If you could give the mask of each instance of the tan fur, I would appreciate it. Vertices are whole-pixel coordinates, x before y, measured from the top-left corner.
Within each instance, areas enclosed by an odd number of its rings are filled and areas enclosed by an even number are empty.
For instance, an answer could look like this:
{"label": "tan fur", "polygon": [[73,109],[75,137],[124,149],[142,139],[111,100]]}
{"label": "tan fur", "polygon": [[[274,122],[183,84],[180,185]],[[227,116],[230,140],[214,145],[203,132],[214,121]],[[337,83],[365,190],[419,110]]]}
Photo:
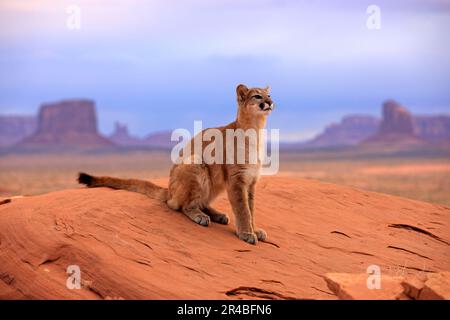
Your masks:
{"label": "tan fur", "polygon": [[[171,209],[180,211],[197,223],[206,226],[212,221],[228,225],[229,220],[228,216],[212,208],[211,203],[220,193],[226,190],[236,219],[236,232],[239,238],[251,244],[256,244],[258,240],[265,240],[267,236],[264,230],[256,228],[254,218],[254,203],[255,185],[258,180],[261,163],[249,163],[249,140],[245,139],[246,146],[245,163],[241,164],[207,164],[203,161],[199,164],[175,164],[170,171],[170,180],[168,189],[162,188],[150,182],[132,179],[128,180],[108,177],[94,177],[84,174],[83,179],[80,174],[79,181],[93,187],[104,186],[137,192],[145,194],[149,197],[165,201]],[[226,159],[226,145],[225,141],[226,129],[253,129],[257,130],[265,128],[267,115],[272,111],[273,103],[269,94],[269,89],[254,88],[250,89],[241,84],[236,88],[238,101],[237,119],[228,125],[218,128],[223,136],[223,154]],[[194,143],[195,136],[191,141],[191,155],[195,156]],[[202,142],[203,149],[215,140]],[[236,158],[236,149],[243,146],[235,146],[234,153]],[[258,94],[262,99],[254,98]],[[211,129],[204,129],[204,133]],[[264,111],[260,110],[264,105]]]}

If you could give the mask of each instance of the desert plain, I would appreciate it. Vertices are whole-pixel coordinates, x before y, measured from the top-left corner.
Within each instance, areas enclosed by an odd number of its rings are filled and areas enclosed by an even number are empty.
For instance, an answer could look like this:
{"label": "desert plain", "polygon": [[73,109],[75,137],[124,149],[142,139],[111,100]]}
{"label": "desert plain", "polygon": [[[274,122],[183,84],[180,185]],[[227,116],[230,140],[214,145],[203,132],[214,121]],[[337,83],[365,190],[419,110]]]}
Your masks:
{"label": "desert plain", "polygon": [[[333,151],[309,152],[281,152],[280,160],[279,176],[312,179],[344,185],[366,190],[389,194],[437,204],[450,205],[450,156],[445,154],[435,155],[422,155],[418,153],[411,155],[386,155],[360,154],[355,152]],[[163,151],[139,151],[107,152],[95,152],[52,154],[42,153],[20,154],[9,154],[0,156],[0,197],[40,194],[58,190],[79,187],[76,181],[77,172],[82,171],[99,175],[110,175],[125,178],[151,179],[168,177],[171,164],[169,152]]]}

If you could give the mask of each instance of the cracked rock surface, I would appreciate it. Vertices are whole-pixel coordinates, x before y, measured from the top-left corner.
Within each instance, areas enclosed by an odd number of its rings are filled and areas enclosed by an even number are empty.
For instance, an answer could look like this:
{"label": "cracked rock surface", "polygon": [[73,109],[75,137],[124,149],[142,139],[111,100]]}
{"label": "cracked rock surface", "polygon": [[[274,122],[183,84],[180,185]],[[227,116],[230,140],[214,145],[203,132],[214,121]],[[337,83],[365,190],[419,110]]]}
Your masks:
{"label": "cracked rock surface", "polygon": [[[0,203],[0,299],[297,299],[342,299],[337,292],[330,289],[326,274],[360,274],[362,284],[366,283],[367,268],[372,265],[379,266],[382,275],[395,279],[424,278],[429,279],[423,284],[415,280],[408,285],[410,296],[448,298],[448,279],[437,276],[450,269],[450,209],[447,207],[310,180],[281,177],[263,177],[257,186],[256,201],[256,224],[268,232],[267,242],[260,242],[254,246],[239,240],[235,235],[234,219],[225,194],[218,198],[214,205],[218,210],[229,214],[232,220],[229,225],[212,224],[206,228],[195,224],[182,214],[168,209],[165,204],[136,193],[105,188],[65,190],[37,196],[19,198]],[[80,289],[67,288],[69,266],[78,266],[80,271]],[[388,284],[395,293],[406,286],[401,282]],[[159,185],[166,185],[168,180],[156,180]]]}

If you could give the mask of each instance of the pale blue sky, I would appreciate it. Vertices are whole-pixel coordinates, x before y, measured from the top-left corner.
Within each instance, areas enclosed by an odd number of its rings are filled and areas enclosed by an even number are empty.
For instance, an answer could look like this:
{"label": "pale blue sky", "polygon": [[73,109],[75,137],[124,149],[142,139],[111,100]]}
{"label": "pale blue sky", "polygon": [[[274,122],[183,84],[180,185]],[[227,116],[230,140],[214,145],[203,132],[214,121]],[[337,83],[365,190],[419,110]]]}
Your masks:
{"label": "pale blue sky", "polygon": [[[91,98],[97,102],[101,131],[109,134],[115,120],[126,122],[133,134],[144,135],[152,131],[181,127],[192,129],[194,120],[203,120],[205,128],[232,121],[236,111],[235,86],[241,82],[253,86],[271,85],[273,97],[278,106],[269,122],[272,127],[280,128],[282,138],[303,139],[321,130],[323,126],[349,113],[366,113],[378,115],[383,99],[394,98],[416,113],[450,113],[450,0],[414,1],[355,1],[205,0],[140,1],[96,0],[1,0],[0,5],[0,113],[36,113],[40,103],[68,98]],[[381,30],[369,30],[366,26],[367,8],[372,3],[381,8]],[[69,30],[66,26],[68,4],[78,5],[81,9],[81,30]]]}

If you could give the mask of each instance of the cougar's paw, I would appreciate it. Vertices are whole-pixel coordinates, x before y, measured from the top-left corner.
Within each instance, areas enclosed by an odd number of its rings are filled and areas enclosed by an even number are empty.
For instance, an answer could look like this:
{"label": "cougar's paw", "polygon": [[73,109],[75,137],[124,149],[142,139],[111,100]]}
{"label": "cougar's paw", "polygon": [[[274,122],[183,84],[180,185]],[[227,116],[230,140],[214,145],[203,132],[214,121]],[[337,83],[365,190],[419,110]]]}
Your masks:
{"label": "cougar's paw", "polygon": [[244,232],[238,234],[239,239],[240,239],[250,244],[254,244],[253,245],[257,244],[258,240],[256,234],[252,233]]}
{"label": "cougar's paw", "polygon": [[197,214],[193,219],[193,221],[203,226],[208,226],[210,223],[210,217],[204,214]]}
{"label": "cougar's paw", "polygon": [[230,219],[229,218],[226,214],[214,214],[216,215],[211,215],[211,220],[217,223],[226,225],[228,224]]}
{"label": "cougar's paw", "polygon": [[266,240],[267,236],[267,233],[262,229],[259,229],[255,230],[255,233],[258,239],[258,240],[262,241]]}

